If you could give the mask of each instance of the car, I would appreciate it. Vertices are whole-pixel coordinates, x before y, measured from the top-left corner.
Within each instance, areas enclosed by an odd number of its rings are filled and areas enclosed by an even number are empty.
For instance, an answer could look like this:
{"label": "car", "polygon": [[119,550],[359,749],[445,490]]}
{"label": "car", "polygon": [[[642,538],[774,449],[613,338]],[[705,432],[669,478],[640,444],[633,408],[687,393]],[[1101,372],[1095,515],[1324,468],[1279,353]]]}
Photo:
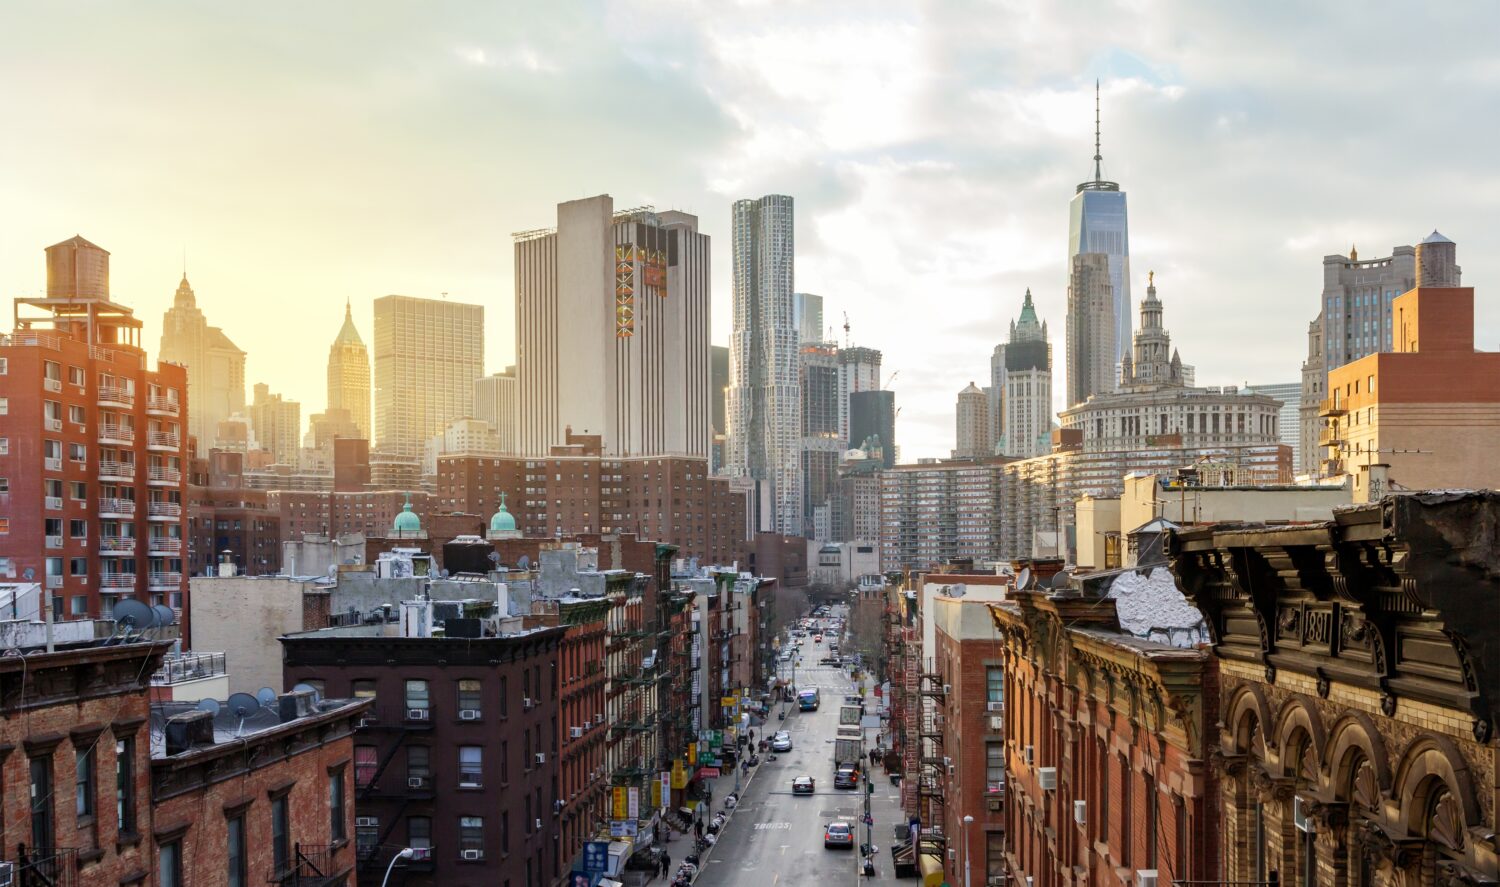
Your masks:
{"label": "car", "polygon": [[822,643],[823,639],[823,634],[816,634],[813,639],[815,643]]}
{"label": "car", "polygon": [[825,828],[825,848],[839,847],[852,849],[854,845],[854,835],[852,825],[845,821],[832,821]]}
{"label": "car", "polygon": [[859,771],[853,764],[846,763],[840,765],[836,773],[834,784],[834,788],[840,788],[853,789],[858,787]]}
{"label": "car", "polygon": [[815,782],[811,777],[803,775],[795,778],[792,783],[792,790],[793,794],[813,794],[815,791]]}
{"label": "car", "polygon": [[780,753],[792,751],[793,745],[790,735],[784,732],[778,732],[772,737],[771,746],[772,751]]}
{"label": "car", "polygon": [[836,666],[840,665],[840,661],[838,657],[826,656],[819,660],[819,665],[831,665]]}

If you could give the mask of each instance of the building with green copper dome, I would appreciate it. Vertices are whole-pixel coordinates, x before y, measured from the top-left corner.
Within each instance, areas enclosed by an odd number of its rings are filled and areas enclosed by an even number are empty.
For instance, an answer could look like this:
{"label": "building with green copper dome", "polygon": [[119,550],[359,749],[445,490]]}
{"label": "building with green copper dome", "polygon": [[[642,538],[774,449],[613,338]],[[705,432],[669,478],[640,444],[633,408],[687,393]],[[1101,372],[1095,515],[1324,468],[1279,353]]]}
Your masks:
{"label": "building with green copper dome", "polygon": [[490,520],[487,538],[492,540],[498,539],[521,538],[522,534],[519,530],[514,515],[508,511],[506,503],[506,494],[502,493],[498,509]]}
{"label": "building with green copper dome", "polygon": [[426,534],[421,525],[420,517],[412,510],[410,493],[407,493],[402,511],[395,516],[390,535],[391,538],[425,538]]}

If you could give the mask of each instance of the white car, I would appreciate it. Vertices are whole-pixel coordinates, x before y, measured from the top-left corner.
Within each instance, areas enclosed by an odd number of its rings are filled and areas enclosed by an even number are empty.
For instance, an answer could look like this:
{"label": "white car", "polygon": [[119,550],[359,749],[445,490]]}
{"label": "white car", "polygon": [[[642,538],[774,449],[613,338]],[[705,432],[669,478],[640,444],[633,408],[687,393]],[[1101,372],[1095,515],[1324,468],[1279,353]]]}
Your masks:
{"label": "white car", "polygon": [[774,734],[771,743],[771,748],[775,753],[788,752],[792,750],[793,744],[789,732],[781,731]]}

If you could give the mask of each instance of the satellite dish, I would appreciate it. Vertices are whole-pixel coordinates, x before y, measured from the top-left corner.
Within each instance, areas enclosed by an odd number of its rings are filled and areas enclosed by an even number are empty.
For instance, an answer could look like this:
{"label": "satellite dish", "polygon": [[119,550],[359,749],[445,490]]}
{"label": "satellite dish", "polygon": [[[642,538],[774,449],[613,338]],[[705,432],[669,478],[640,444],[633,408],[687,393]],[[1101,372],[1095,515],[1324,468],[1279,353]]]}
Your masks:
{"label": "satellite dish", "polygon": [[215,716],[219,714],[221,707],[219,702],[211,698],[205,698],[194,707],[198,710],[207,712]]}
{"label": "satellite dish", "polygon": [[151,607],[155,615],[156,620],[154,627],[166,627],[174,624],[176,618],[175,611],[170,607],[164,604],[156,604]]}
{"label": "satellite dish", "polygon": [[529,556],[525,555],[522,555],[517,562],[518,569],[523,570],[528,569],[530,562]]}
{"label": "satellite dish", "polygon": [[35,568],[27,566],[23,571],[23,578],[28,581],[34,579],[35,575]]}
{"label": "satellite dish", "polygon": [[319,700],[319,695],[316,689],[312,685],[305,683],[299,683],[293,687],[293,692],[311,692],[315,701]]}
{"label": "satellite dish", "polygon": [[240,692],[230,695],[228,702],[229,710],[237,717],[243,719],[257,712],[261,707],[257,697],[247,693]]}
{"label": "satellite dish", "polygon": [[262,687],[254,694],[262,706],[268,707],[276,702],[278,695],[274,689],[270,687]]}
{"label": "satellite dish", "polygon": [[439,578],[445,579],[449,577],[450,573],[447,569],[440,569],[439,572]]}
{"label": "satellite dish", "polygon": [[155,626],[157,615],[152,607],[134,598],[125,598],[116,602],[113,613],[117,626],[130,630],[141,631]]}
{"label": "satellite dish", "polygon": [[488,558],[491,562],[495,564],[499,564],[501,559],[499,554],[495,551],[491,551],[488,556]]}
{"label": "satellite dish", "polygon": [[1031,578],[1031,569],[1028,567],[1022,569],[1016,581],[1018,590],[1025,590],[1029,585]]}

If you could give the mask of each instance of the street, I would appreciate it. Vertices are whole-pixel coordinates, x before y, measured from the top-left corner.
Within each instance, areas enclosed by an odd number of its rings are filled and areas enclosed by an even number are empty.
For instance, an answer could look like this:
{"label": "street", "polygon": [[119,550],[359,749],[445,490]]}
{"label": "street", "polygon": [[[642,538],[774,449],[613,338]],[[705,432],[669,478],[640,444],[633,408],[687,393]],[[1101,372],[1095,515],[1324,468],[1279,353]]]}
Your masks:
{"label": "street", "polygon": [[[797,690],[817,688],[821,696],[820,709],[809,713],[792,710],[784,722],[771,718],[765,726],[767,738],[779,728],[788,731],[794,744],[791,752],[778,754],[774,761],[763,756],[716,846],[712,848],[696,883],[702,887],[765,887],[784,881],[826,885],[895,884],[889,852],[893,824],[901,821],[896,790],[878,767],[875,772],[875,791],[871,799],[874,844],[878,847],[875,879],[862,877],[860,859],[857,849],[824,849],[824,826],[839,819],[856,828],[856,846],[868,840],[863,818],[863,784],[856,790],[834,788],[833,746],[842,696],[855,690],[846,670],[816,663],[827,653],[827,643],[814,644],[810,637],[804,640],[802,662],[796,669]],[[816,780],[816,792],[811,795],[792,795],[792,779],[806,775]],[[719,779],[715,790],[716,810],[733,787],[733,779]],[[874,744],[875,730],[869,730],[866,741],[866,750]],[[871,713],[874,702],[867,689]]]}

